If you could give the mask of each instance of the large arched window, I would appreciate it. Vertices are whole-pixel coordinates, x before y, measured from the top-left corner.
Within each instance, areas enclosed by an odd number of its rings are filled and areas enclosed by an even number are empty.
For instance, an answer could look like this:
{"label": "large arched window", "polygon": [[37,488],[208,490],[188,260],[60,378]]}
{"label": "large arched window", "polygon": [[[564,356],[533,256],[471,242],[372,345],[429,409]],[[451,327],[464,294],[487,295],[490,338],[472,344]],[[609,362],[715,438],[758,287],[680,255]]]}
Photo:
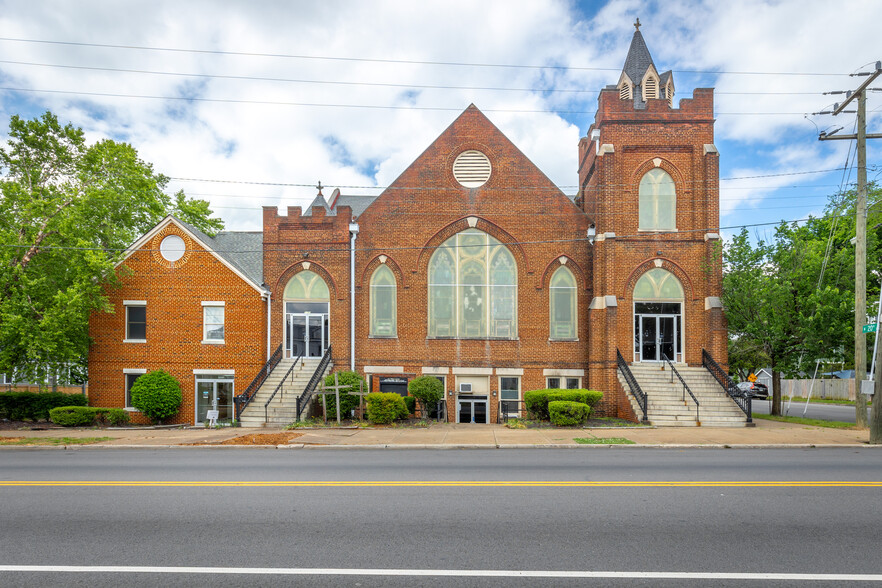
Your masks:
{"label": "large arched window", "polygon": [[370,283],[370,335],[381,337],[395,337],[397,333],[397,284],[393,273],[387,265],[381,265],[373,272]]}
{"label": "large arched window", "polygon": [[651,301],[681,301],[684,297],[684,292],[681,283],[673,274],[662,268],[654,268],[644,273],[635,285],[633,296],[634,300]]}
{"label": "large arched window", "polygon": [[639,186],[639,229],[646,230],[676,230],[676,193],[673,179],[668,173],[659,168],[654,168],[646,173],[641,180]]}
{"label": "large arched window", "polygon": [[517,338],[517,265],[510,251],[494,237],[475,229],[468,229],[448,239],[436,250],[429,262],[428,273],[429,284],[428,291],[429,303],[428,332],[430,337],[483,338]]}
{"label": "large arched window", "polygon": [[550,317],[550,339],[577,339],[577,302],[576,281],[571,271],[562,265],[554,273],[549,281]]}
{"label": "large arched window", "polygon": [[317,273],[307,270],[298,273],[289,280],[284,291],[284,299],[289,300],[329,300],[329,290],[323,279]]}

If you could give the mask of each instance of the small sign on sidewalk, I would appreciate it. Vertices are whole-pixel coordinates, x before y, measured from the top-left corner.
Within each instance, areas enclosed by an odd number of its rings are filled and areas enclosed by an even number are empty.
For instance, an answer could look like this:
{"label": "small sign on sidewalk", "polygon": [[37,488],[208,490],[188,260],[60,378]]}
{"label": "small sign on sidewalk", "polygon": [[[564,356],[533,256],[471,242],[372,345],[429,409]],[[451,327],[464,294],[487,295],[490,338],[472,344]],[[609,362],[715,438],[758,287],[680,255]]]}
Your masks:
{"label": "small sign on sidewalk", "polygon": [[217,420],[219,416],[219,410],[208,410],[206,416],[209,422],[209,426],[213,427],[217,425]]}

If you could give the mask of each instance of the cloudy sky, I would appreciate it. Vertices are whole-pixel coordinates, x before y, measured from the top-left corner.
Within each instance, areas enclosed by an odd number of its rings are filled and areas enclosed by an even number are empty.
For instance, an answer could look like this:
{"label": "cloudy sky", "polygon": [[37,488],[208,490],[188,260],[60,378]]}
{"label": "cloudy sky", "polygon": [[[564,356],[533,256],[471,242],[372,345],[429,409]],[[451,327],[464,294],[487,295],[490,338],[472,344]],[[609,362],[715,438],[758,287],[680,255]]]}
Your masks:
{"label": "cloudy sky", "polygon": [[[678,99],[690,96],[695,87],[716,87],[716,144],[721,153],[722,227],[804,218],[823,209],[828,195],[855,181],[854,156],[849,141],[817,141],[818,130],[854,127],[855,115],[811,116],[839,99],[822,92],[854,88],[862,81],[849,73],[871,70],[882,56],[877,24],[882,21],[882,3],[876,0],[688,1],[645,2],[625,0],[571,2],[530,0],[413,2],[400,0],[246,1],[0,0],[0,133],[5,134],[9,116],[34,117],[48,109],[85,130],[90,141],[106,137],[131,143],[157,170],[174,179],[169,188],[209,200],[231,230],[260,229],[260,205],[308,205],[318,181],[349,193],[375,194],[398,176],[461,111],[473,102],[569,195],[577,190],[577,143],[591,125],[599,88],[616,83],[638,18],[658,70],[673,69]],[[882,132],[882,91],[868,96],[869,132]],[[882,177],[882,141],[869,141],[869,179]]]}

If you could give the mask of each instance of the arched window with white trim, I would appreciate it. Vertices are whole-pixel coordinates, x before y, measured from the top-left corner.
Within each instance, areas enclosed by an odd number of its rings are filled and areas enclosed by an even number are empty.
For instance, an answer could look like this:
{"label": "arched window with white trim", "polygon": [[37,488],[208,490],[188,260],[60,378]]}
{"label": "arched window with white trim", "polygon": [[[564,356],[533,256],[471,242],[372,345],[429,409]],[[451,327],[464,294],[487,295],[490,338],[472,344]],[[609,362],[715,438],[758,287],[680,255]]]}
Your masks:
{"label": "arched window with white trim", "polygon": [[386,264],[380,266],[373,272],[370,283],[370,336],[383,337],[395,337],[397,333],[397,285],[394,274]]}
{"label": "arched window with white trim", "polygon": [[673,179],[667,172],[660,168],[655,168],[648,171],[642,178],[639,185],[639,230],[676,230],[676,191]]}
{"label": "arched window with white trim", "polygon": [[577,292],[575,279],[571,271],[564,266],[560,266],[554,273],[549,282],[550,322],[550,339],[572,340],[577,338]]}
{"label": "arched window with white trim", "polygon": [[468,229],[453,236],[438,247],[428,263],[428,337],[484,338],[501,338],[512,339],[517,337],[517,263],[508,248],[493,237],[477,229]]}
{"label": "arched window with white trim", "polygon": [[633,292],[634,309],[635,361],[648,362],[660,362],[666,359],[675,362],[683,362],[683,313],[685,296],[682,284],[672,273],[660,267],[651,269],[642,275],[635,285]]}

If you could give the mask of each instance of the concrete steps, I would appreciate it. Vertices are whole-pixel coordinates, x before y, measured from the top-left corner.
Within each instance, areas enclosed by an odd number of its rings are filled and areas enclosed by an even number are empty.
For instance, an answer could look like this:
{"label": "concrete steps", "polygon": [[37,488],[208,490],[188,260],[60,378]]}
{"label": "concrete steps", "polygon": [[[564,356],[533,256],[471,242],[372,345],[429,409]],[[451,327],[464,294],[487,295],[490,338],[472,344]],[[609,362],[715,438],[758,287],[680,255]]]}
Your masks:
{"label": "concrete steps", "polygon": [[[290,374],[288,373],[294,363],[294,359],[288,358],[280,361],[266,379],[243,412],[240,418],[241,427],[284,427],[296,420],[296,403],[320,363],[320,358],[301,358]],[[277,388],[279,388],[270,405],[265,405]],[[325,370],[325,374],[334,366],[331,362]]]}
{"label": "concrete steps", "polygon": [[[647,394],[647,417],[654,426],[679,427],[709,426],[716,427],[746,427],[746,417],[743,412],[725,392],[708,371],[704,367],[674,366],[701,405],[697,408],[688,392],[684,398],[683,385],[666,364],[631,364],[630,369],[641,388]],[[643,414],[620,371],[617,376],[624,389],[629,392],[628,397],[637,415]]]}

